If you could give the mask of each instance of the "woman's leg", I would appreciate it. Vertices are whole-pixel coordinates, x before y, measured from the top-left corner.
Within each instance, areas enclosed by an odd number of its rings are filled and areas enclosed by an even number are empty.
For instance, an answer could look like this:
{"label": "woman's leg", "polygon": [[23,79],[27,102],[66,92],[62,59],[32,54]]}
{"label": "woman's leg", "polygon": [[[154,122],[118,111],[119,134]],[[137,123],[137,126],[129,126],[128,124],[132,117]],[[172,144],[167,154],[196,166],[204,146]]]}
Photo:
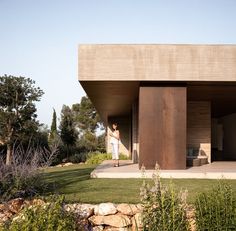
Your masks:
{"label": "woman's leg", "polygon": [[116,164],[117,168],[119,165],[119,144],[115,144],[114,147],[115,154]]}
{"label": "woman's leg", "polygon": [[113,165],[115,168],[116,164],[116,155],[115,144],[112,143],[111,145],[112,147],[112,155]]}

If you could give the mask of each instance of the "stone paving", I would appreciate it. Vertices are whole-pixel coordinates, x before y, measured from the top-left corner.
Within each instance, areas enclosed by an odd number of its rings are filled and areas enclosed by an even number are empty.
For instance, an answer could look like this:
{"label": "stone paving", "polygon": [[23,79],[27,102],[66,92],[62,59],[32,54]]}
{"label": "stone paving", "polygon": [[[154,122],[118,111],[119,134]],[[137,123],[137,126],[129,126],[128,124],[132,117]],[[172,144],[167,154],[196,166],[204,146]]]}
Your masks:
{"label": "stone paving", "polygon": [[[217,161],[212,163],[196,167],[190,167],[185,170],[160,170],[159,174],[163,178],[178,178],[213,179],[218,179],[222,178],[229,179],[236,179],[236,161]],[[146,178],[151,178],[155,170],[148,170],[142,171],[138,169],[138,164],[133,164],[131,160],[120,160],[120,167],[113,167],[113,163],[112,160],[106,160],[95,169],[91,174],[91,178],[142,178],[144,173]]]}

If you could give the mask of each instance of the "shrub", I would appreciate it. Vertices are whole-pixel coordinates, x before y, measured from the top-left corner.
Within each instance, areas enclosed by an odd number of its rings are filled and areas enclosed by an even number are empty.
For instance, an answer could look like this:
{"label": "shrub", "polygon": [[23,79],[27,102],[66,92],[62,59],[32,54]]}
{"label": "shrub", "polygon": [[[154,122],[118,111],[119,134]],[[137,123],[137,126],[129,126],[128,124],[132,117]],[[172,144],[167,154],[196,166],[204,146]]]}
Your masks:
{"label": "shrub", "polygon": [[46,190],[48,185],[43,181],[43,175],[41,174],[40,167],[44,167],[50,165],[54,155],[56,155],[56,150],[51,152],[42,149],[36,148],[30,148],[25,151],[22,147],[18,146],[13,152],[11,165],[6,165],[2,158],[0,161],[0,201],[8,200],[15,197],[26,197],[33,196],[38,193]]}
{"label": "shrub", "polygon": [[223,230],[236,230],[236,202],[235,195],[230,185],[224,181],[220,180],[217,186],[212,188],[209,192],[199,194],[196,199],[195,205],[196,213],[196,225],[198,230],[220,231]]}
{"label": "shrub", "polygon": [[[99,164],[103,162],[105,160],[111,160],[112,158],[112,154],[108,153],[92,152],[90,153],[89,153],[87,157],[86,164]],[[121,160],[125,160],[130,159],[127,156],[121,153],[119,156],[120,161]]]}
{"label": "shrub", "polygon": [[9,230],[10,231],[31,231],[29,230],[40,231],[44,230],[51,231],[57,231],[62,230],[64,231],[83,230],[82,227],[80,229],[76,223],[76,217],[71,213],[66,212],[63,208],[63,204],[64,198],[60,197],[54,202],[44,204],[46,205],[29,207],[23,210],[19,215],[17,219],[14,219],[10,222],[6,223],[3,229],[5,231]]}
{"label": "shrub", "polygon": [[75,163],[85,162],[87,158],[87,154],[85,153],[77,153],[73,155],[68,158],[69,163],[70,162]]}
{"label": "shrub", "polygon": [[93,152],[89,153],[87,157],[86,164],[99,164],[103,162],[105,160],[111,159],[111,154],[96,152]]}
{"label": "shrub", "polygon": [[170,231],[168,230],[175,231],[182,231],[189,230],[189,224],[186,215],[186,192],[177,192],[171,182],[167,185],[163,185],[159,176],[158,172],[153,175],[153,183],[154,184],[150,185],[144,181],[142,186],[140,190],[141,201],[144,207],[143,212],[143,230],[146,231]]}

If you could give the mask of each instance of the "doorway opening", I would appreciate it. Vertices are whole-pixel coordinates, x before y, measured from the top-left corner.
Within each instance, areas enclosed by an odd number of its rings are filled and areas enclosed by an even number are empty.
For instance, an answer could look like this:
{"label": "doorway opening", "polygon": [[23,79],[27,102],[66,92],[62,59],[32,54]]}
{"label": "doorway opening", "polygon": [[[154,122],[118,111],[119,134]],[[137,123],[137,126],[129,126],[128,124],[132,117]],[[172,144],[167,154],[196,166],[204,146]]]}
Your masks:
{"label": "doorway opening", "polygon": [[233,114],[228,114],[221,117],[216,118],[212,118],[211,130],[212,132],[211,137],[212,157],[212,161],[236,161],[236,113],[231,113]]}

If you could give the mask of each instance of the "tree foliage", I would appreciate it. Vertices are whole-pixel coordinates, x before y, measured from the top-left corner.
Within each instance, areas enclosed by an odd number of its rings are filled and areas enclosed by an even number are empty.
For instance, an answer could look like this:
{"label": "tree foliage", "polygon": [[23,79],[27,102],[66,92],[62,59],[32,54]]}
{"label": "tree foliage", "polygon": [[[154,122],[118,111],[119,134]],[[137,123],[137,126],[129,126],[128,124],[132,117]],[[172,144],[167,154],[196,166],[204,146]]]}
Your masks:
{"label": "tree foliage", "polygon": [[55,109],[53,109],[53,117],[51,127],[51,133],[57,133],[57,117]]}
{"label": "tree foliage", "polygon": [[9,75],[0,76],[0,135],[1,143],[7,145],[7,163],[10,164],[11,150],[12,146],[14,142],[18,139],[23,139],[30,136],[38,130],[39,122],[35,119],[37,118],[36,109],[34,102],[39,101],[44,93],[39,87],[35,87],[35,81],[29,78],[21,77],[17,77]]}
{"label": "tree foliage", "polygon": [[81,102],[78,104],[76,104],[72,105],[72,111],[74,112],[75,116],[75,121],[78,127],[83,131],[90,132],[94,133],[95,131],[102,122],[95,108],[90,100],[87,96],[85,96],[81,98]]}
{"label": "tree foliage", "polygon": [[76,130],[73,114],[69,106],[63,105],[61,113],[60,133],[61,138],[63,143],[67,146],[71,146],[75,145],[78,134]]}
{"label": "tree foliage", "polygon": [[96,128],[101,127],[101,121],[97,112],[88,97],[83,96],[80,103],[75,104],[71,107],[63,105],[61,113],[61,120],[59,128],[60,132],[60,137],[62,141],[63,145],[60,146],[60,154],[57,159],[63,160],[63,158],[68,158],[75,154],[76,157],[85,155],[89,152],[98,150],[99,151],[105,151],[105,135],[97,136],[96,132]]}

